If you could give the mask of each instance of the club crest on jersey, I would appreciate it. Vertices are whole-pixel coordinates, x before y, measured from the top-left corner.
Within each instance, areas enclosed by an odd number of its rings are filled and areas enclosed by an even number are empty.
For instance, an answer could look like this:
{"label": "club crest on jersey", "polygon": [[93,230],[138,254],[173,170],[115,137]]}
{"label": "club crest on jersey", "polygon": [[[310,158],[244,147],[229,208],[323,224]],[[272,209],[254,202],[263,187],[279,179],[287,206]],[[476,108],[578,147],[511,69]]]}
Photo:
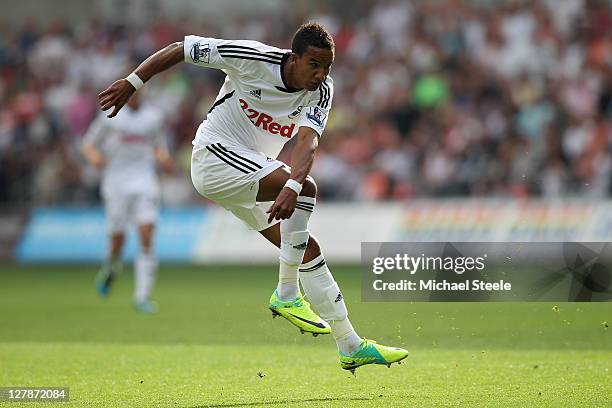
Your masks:
{"label": "club crest on jersey", "polygon": [[298,116],[301,112],[303,108],[300,104],[296,110],[289,115],[288,116],[289,119],[293,119]]}
{"label": "club crest on jersey", "polygon": [[321,110],[320,108],[316,107],[309,107],[307,112],[306,115],[309,120],[320,127],[323,127],[324,121],[326,117],[326,113]]}
{"label": "club crest on jersey", "polygon": [[239,100],[241,108],[242,108],[253,125],[264,130],[273,135],[279,135],[286,138],[291,138],[295,127],[295,123],[288,125],[282,125],[274,121],[272,116],[263,112],[260,112],[255,109],[249,107],[248,103],[244,99],[240,98]]}
{"label": "club crest on jersey", "polygon": [[197,43],[192,46],[190,53],[190,56],[193,62],[196,63],[200,62],[209,63],[210,53],[211,50],[209,44],[203,44]]}

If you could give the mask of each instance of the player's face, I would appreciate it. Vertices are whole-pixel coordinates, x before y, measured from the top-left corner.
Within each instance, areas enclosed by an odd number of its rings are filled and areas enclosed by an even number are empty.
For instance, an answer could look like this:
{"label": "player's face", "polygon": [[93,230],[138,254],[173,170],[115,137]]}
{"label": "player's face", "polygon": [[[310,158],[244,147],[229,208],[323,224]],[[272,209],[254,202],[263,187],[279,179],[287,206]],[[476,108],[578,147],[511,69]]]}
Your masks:
{"label": "player's face", "polygon": [[296,80],[300,83],[299,88],[305,88],[310,91],[315,91],[328,75],[334,59],[334,54],[332,50],[310,46],[308,46],[304,53],[300,56],[297,56],[296,65]]}

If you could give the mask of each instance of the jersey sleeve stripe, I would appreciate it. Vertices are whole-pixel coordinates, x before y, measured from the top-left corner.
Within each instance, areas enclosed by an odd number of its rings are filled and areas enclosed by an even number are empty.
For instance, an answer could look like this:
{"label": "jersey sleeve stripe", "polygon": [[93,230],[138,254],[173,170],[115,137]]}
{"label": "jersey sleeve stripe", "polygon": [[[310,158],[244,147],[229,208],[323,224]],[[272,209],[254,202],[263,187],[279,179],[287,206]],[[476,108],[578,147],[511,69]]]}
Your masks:
{"label": "jersey sleeve stripe", "polygon": [[320,97],[319,101],[317,105],[323,108],[327,108],[329,100],[330,94],[328,85],[324,81],[320,86],[319,88],[320,92]]}
{"label": "jersey sleeve stripe", "polygon": [[280,65],[282,61],[278,60],[275,60],[264,57],[246,56],[242,55],[228,54],[220,54],[225,58],[233,58],[249,60],[253,60],[271,63],[273,64]]}
{"label": "jersey sleeve stripe", "polygon": [[324,95],[323,106],[321,107],[325,108],[327,107],[327,103],[329,96],[329,88],[328,88],[326,83],[324,82],[323,81]]}
{"label": "jersey sleeve stripe", "polygon": [[259,52],[252,51],[232,50],[221,50],[220,49],[219,54],[223,56],[230,54],[240,55],[251,56],[259,56],[275,60],[281,61],[282,57],[280,56],[273,55]]}
{"label": "jersey sleeve stripe", "polygon": [[245,50],[256,51],[262,53],[274,54],[277,55],[282,56],[286,53],[278,51],[262,51],[257,49],[253,47],[242,46],[238,45],[226,44],[222,44],[224,45],[218,45],[217,48],[219,50],[240,49]]}
{"label": "jersey sleeve stripe", "polygon": [[320,95],[320,97],[318,102],[317,105],[321,107],[322,107],[323,95],[323,88],[321,84],[319,87]]}
{"label": "jersey sleeve stripe", "polygon": [[325,82],[322,84],[324,84],[326,91],[326,98],[324,102],[324,108],[326,108],[326,110],[329,106],[329,103],[331,95],[331,93],[329,85]]}

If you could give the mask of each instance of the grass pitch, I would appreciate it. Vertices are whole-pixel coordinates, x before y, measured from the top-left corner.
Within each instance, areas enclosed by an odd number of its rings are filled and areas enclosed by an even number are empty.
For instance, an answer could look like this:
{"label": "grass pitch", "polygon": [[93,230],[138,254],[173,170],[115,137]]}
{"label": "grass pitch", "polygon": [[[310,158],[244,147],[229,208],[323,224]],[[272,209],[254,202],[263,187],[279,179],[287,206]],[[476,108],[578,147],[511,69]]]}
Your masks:
{"label": "grass pitch", "polygon": [[[358,268],[335,268],[334,273],[343,290],[353,323],[360,334],[383,343],[408,348],[411,354],[402,365],[359,367],[355,377],[339,368],[334,342],[330,336],[300,335],[298,330],[282,319],[271,319],[266,303],[277,281],[276,267],[252,268],[162,266],[156,294],[162,310],[153,316],[135,314],[130,305],[132,277],[129,271],[120,278],[109,300],[98,299],[93,289],[94,267],[25,267],[0,265],[0,386],[70,386],[70,402],[59,406],[90,407],[307,407],[538,406],[612,406],[612,328],[612,303],[360,303],[360,276]],[[36,407],[59,405],[36,403]],[[4,403],[11,408],[21,404]]]}

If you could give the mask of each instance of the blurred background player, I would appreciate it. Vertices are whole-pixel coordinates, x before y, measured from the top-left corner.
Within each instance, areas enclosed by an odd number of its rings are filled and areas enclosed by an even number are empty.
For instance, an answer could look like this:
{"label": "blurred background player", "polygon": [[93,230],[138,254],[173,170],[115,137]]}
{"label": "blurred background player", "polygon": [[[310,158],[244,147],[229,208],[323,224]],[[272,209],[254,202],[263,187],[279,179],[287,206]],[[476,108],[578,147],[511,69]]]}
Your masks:
{"label": "blurred background player", "polygon": [[158,263],[156,258],[154,246],[154,232],[159,213],[160,189],[155,167],[156,159],[164,170],[171,170],[172,163],[166,146],[162,113],[154,108],[142,105],[139,95],[131,98],[126,107],[114,120],[110,120],[103,115],[94,120],[84,138],[82,150],[89,163],[102,172],[101,192],[103,198],[109,236],[109,246],[106,258],[96,280],[96,290],[103,297],[108,295],[112,284],[122,270],[122,255],[127,229],[132,223],[137,225],[139,241],[139,251],[134,261],[134,290],[133,299],[136,310],[146,313],[155,313],[158,305],[150,300],[156,279]]}
{"label": "blurred background player", "polygon": [[[364,364],[391,364],[407,357],[408,352],[400,348],[387,347],[359,337],[350,322],[342,294],[326,263],[316,238],[308,231],[308,222],[316,204],[317,186],[309,175],[319,140],[325,128],[333,97],[333,82],[329,74],[334,58],[334,41],[325,28],[317,23],[308,23],[301,26],[293,36],[291,50],[285,50],[254,41],[242,40],[236,41],[186,35],[185,41],[171,44],[149,57],[130,75],[115,82],[99,95],[101,110],[111,110],[108,117],[114,117],[135,92],[154,76],[183,61],[197,66],[221,69],[227,76],[215,102],[196,134],[191,165],[192,181],[199,193],[221,205],[280,249],[279,281],[268,305],[274,316],[280,315],[299,328],[302,333],[309,332],[315,335],[332,333],[338,346],[341,368],[353,371]],[[291,155],[290,168],[280,161],[270,158],[278,156],[285,143],[292,138],[296,139]],[[298,279],[314,309],[321,317],[314,313],[300,292]],[[263,204],[275,201],[267,210]]]}

